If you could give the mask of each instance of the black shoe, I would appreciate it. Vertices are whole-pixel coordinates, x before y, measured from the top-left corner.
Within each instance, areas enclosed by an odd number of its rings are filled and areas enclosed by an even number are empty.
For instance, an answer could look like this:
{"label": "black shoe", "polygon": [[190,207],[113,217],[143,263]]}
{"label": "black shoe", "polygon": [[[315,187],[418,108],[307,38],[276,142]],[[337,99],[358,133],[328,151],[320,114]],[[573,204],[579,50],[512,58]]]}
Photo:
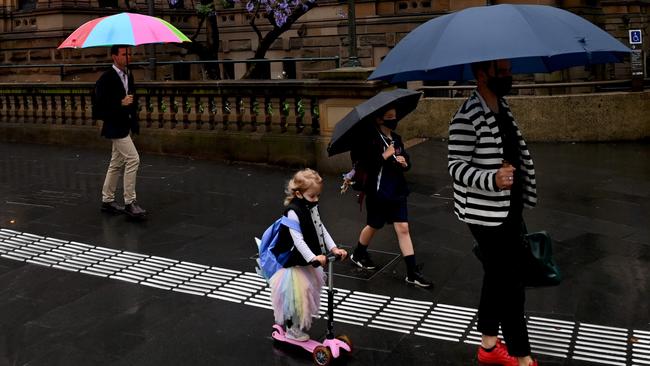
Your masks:
{"label": "black shoe", "polygon": [[361,256],[357,253],[353,253],[350,257],[350,261],[360,268],[368,270],[374,270],[376,267],[374,263],[371,259],[369,253],[364,253],[366,254]]}
{"label": "black shoe", "polygon": [[147,215],[147,211],[142,208],[138,205],[136,201],[134,201],[131,203],[126,205],[124,209],[124,212],[128,215],[133,218],[142,218],[146,216]]}
{"label": "black shoe", "polygon": [[121,205],[120,205],[114,201],[110,201],[112,202],[102,202],[101,209],[102,212],[105,212],[113,214],[121,214],[125,212],[125,207]]}
{"label": "black shoe", "polygon": [[424,288],[429,288],[433,286],[433,283],[427,279],[421,274],[419,266],[416,270],[405,278],[405,282],[406,282],[413,285]]}

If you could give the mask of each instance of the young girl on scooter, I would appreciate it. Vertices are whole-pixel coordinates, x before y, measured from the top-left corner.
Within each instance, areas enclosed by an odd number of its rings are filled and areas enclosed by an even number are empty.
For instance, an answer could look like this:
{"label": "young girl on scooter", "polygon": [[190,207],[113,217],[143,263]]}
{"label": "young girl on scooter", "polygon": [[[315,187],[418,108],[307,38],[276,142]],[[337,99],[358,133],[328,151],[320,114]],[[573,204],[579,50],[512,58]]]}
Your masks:
{"label": "young girl on scooter", "polygon": [[[269,281],[275,320],[276,324],[286,324],[286,337],[298,341],[307,341],[310,337],[305,331],[310,328],[313,316],[318,314],[320,305],[320,296],[325,276],[322,268],[327,262],[326,254],[330,252],[343,258],[347,255],[346,251],[337,247],[321,221],[318,207],[323,181],[320,175],[312,169],[305,169],[297,172],[287,184],[284,215],[300,224],[300,232],[283,225],[279,235],[279,243],[289,243],[293,245],[290,256],[284,267],[274,274]],[[312,266],[313,261],[320,263],[318,267]]]}

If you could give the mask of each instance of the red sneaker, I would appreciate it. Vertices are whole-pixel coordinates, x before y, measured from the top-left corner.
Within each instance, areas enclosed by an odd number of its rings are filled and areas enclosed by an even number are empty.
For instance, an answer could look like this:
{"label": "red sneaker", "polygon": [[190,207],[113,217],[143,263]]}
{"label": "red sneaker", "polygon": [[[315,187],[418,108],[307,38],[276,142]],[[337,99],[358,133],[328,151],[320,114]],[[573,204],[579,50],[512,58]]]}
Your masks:
{"label": "red sneaker", "polygon": [[[490,352],[486,351],[483,347],[479,346],[477,356],[479,363],[484,364],[492,364],[506,366],[518,366],[519,364],[517,358],[510,355],[509,354],[506,347],[502,344],[500,340],[498,340],[495,346]],[[536,362],[531,366],[537,366]]]}

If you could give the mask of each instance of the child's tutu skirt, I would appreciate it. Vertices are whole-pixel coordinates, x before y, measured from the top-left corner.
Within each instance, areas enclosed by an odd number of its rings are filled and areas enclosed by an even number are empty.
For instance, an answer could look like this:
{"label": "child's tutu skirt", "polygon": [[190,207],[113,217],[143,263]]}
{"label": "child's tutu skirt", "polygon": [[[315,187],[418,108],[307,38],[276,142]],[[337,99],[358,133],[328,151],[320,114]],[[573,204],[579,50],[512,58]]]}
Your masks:
{"label": "child's tutu skirt", "polygon": [[321,290],[324,284],[324,273],[321,267],[309,266],[297,266],[281,269],[274,274],[269,281],[275,320],[276,324],[284,324],[287,320],[291,320],[294,325],[298,325],[303,329],[309,329],[311,325],[313,316],[318,314],[320,306],[320,298]]}

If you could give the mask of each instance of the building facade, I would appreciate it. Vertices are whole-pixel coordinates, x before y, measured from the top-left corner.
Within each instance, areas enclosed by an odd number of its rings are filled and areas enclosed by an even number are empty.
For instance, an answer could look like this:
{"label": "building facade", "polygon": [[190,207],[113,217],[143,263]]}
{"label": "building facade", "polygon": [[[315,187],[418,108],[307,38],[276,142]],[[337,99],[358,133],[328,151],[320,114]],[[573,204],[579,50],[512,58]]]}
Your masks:
{"label": "building facade", "polygon": [[[103,48],[67,50],[57,50],[57,46],[78,26],[91,19],[124,11],[134,11],[146,14],[148,7],[146,0],[0,0],[0,68],[0,81],[24,81],[95,80],[98,68],[91,65],[110,61],[108,49]],[[432,18],[469,7],[486,5],[484,0],[414,0],[380,1],[356,0],[355,5],[356,16],[357,56],[362,66],[375,67],[394,45],[418,25]],[[348,16],[348,0],[317,0],[319,5],[307,13],[275,42],[265,56],[270,59],[279,59],[287,57],[312,58],[339,56],[344,63],[349,55]],[[641,29],[644,36],[650,31],[649,0],[514,0],[507,3],[533,3],[560,7],[580,15],[598,25],[627,45],[628,29]],[[253,56],[259,40],[250,25],[251,17],[240,4],[229,8],[223,7],[227,0],[216,1],[220,60],[246,60]],[[205,22],[200,29],[194,1],[182,0],[154,0],[155,15],[170,22],[190,36],[198,32],[197,42],[206,42],[211,38]],[[536,75],[539,81],[625,79],[630,77],[629,63],[616,65],[564,71],[548,75]],[[134,62],[148,60],[153,56],[157,61],[198,60],[198,56],[176,45],[157,45],[154,50],[138,46],[134,51]],[[201,79],[206,77],[199,65],[157,66],[155,73],[149,73],[142,67],[140,76],[159,80],[172,79]],[[312,78],[318,71],[334,68],[333,61],[298,62],[292,72],[299,78]],[[242,63],[222,67],[226,78],[239,78],[246,72],[246,65]],[[271,63],[270,78],[285,78],[287,63]],[[271,29],[264,19],[258,19],[257,23],[263,33]],[[82,67],[46,67],[53,64],[86,64]],[[647,39],[642,46],[646,56],[649,47]],[[18,68],[9,65],[23,66]]]}

